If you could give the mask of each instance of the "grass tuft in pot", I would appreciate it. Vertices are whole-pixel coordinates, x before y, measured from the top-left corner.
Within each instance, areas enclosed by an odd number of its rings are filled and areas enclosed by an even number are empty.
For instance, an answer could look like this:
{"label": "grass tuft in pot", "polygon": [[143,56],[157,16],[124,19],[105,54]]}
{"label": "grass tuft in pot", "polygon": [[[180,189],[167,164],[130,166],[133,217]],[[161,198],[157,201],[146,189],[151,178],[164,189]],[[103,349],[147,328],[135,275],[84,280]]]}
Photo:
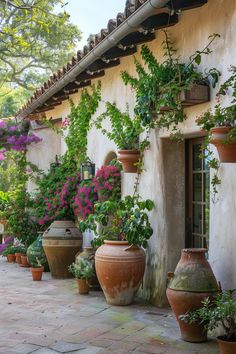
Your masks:
{"label": "grass tuft in pot", "polygon": [[92,263],[88,260],[80,259],[79,264],[73,263],[69,266],[69,270],[73,275],[76,278],[78,286],[79,294],[88,294],[89,292],[89,280],[94,276],[94,272]]}

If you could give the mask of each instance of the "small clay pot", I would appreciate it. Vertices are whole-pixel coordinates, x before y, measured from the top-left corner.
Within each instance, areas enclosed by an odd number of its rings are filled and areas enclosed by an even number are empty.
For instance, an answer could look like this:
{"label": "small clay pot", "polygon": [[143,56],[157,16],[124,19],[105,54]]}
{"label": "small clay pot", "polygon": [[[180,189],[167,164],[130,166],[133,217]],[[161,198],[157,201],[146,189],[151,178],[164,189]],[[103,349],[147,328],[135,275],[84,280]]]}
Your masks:
{"label": "small clay pot", "polygon": [[32,274],[32,277],[33,281],[41,281],[43,272],[44,271],[44,267],[39,267],[35,268],[31,267],[30,269]]}
{"label": "small clay pot", "polygon": [[236,140],[234,141],[227,142],[227,135],[230,131],[233,128],[227,127],[216,127],[211,129],[211,136],[210,143],[216,146],[219,156],[221,164],[222,163],[236,163]]}
{"label": "small clay pot", "polygon": [[127,173],[137,173],[138,169],[137,165],[135,165],[139,162],[140,158],[140,151],[136,150],[119,150],[118,153],[118,160],[122,163],[123,171]]}
{"label": "small clay pot", "polygon": [[16,252],[18,253],[15,253],[16,262],[19,264],[21,264],[21,255],[23,254]]}
{"label": "small clay pot", "polygon": [[15,258],[15,254],[8,254],[7,257],[7,261],[11,263],[15,262],[16,256]]}
{"label": "small clay pot", "polygon": [[79,294],[84,295],[89,293],[89,284],[87,280],[85,279],[76,279],[77,281],[78,286]]}
{"label": "small clay pot", "polygon": [[236,352],[236,340],[235,342],[229,341],[224,340],[223,337],[219,336],[221,337],[217,337],[217,340],[220,351],[220,354],[235,354]]}
{"label": "small clay pot", "polygon": [[30,267],[30,264],[29,266],[28,260],[26,255],[21,255],[21,266],[24,267]]}

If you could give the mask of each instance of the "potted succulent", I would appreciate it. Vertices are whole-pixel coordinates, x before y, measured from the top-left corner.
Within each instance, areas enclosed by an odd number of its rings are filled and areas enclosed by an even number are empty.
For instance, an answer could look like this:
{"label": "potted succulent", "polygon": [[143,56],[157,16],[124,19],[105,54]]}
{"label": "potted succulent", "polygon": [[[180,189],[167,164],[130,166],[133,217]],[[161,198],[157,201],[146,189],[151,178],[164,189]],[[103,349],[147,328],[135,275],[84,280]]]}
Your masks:
{"label": "potted succulent", "polygon": [[[146,131],[142,124],[140,117],[136,116],[132,119],[128,112],[128,108],[126,112],[121,112],[115,104],[111,104],[110,102],[106,102],[106,111],[97,118],[94,123],[97,129],[101,129],[102,133],[110,139],[114,141],[118,148],[118,159],[122,164],[124,172],[135,173],[139,170],[139,166],[141,162],[141,155],[145,148],[147,147],[148,143],[147,139],[146,139],[140,143],[139,138],[140,134]],[[111,123],[111,130],[108,130],[101,125],[105,118],[109,118]]]}
{"label": "potted succulent", "polygon": [[95,266],[98,279],[105,296],[108,303],[114,305],[127,305],[131,303],[141,283],[145,268],[145,253],[143,249],[147,247],[147,242],[153,233],[147,212],[153,210],[154,204],[151,200],[141,200],[139,196],[126,196],[123,200],[114,201],[110,200],[103,203],[96,203],[94,207],[94,214],[89,215],[88,218],[80,223],[80,227],[82,231],[88,229],[93,230],[96,236],[92,242],[93,247],[99,247],[95,254]]}
{"label": "potted succulent", "polygon": [[202,307],[194,311],[191,311],[178,317],[182,320],[187,323],[194,323],[199,322],[204,325],[206,330],[210,330],[211,331],[221,326],[221,330],[223,331],[223,335],[217,337],[217,339],[221,354],[231,354],[236,353],[236,289],[232,290],[220,292],[212,299],[207,298],[202,301]]}
{"label": "potted succulent", "polygon": [[88,294],[89,292],[89,280],[93,277],[94,273],[93,267],[91,262],[88,260],[80,258],[79,262],[78,264],[74,263],[73,263],[69,266],[69,270],[73,275],[76,278],[78,286],[79,294]]}
{"label": "potted succulent", "polygon": [[[236,121],[235,117],[236,113],[236,67],[232,66],[230,70],[233,74],[221,85],[217,95],[217,100],[218,102],[215,106],[213,111],[210,110],[204,113],[197,121],[198,125],[204,130],[208,131],[208,140],[217,147],[218,152],[220,160],[220,162],[227,163],[236,163]],[[225,96],[230,92],[233,98],[230,106],[222,107],[220,102],[224,96]]]}
{"label": "potted succulent", "polygon": [[137,77],[133,77],[126,71],[122,72],[122,78],[125,84],[129,84],[136,91],[136,99],[135,112],[141,120],[144,126],[163,128],[170,130],[172,134],[178,136],[179,129],[178,125],[183,122],[186,117],[184,111],[184,107],[209,101],[209,77],[214,87],[218,80],[219,72],[214,68],[210,69],[207,73],[203,74],[196,69],[201,62],[202,55],[206,55],[211,54],[210,45],[219,35],[215,34],[209,37],[209,43],[201,50],[197,50],[189,59],[188,63],[181,62],[179,56],[176,55],[176,51],[167,31],[163,30],[164,36],[163,47],[164,59],[161,63],[158,60],[147,46],[143,45],[141,49],[141,55],[145,66],[135,59]]}
{"label": "potted succulent", "polygon": [[[31,263],[31,268],[30,268],[32,276],[33,281],[41,281],[43,272],[44,272],[44,267],[42,265],[41,260],[39,260],[36,256],[36,261]],[[45,260],[43,259],[42,259],[43,261]]]}

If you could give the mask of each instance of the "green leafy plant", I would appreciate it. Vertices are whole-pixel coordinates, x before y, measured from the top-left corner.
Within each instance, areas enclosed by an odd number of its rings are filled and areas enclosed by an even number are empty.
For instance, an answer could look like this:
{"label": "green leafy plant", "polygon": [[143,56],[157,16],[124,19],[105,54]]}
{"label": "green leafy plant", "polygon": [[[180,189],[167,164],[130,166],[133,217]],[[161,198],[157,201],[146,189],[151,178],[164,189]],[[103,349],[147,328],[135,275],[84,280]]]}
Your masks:
{"label": "green leafy plant", "polygon": [[105,239],[112,240],[126,240],[131,245],[138,245],[146,248],[148,239],[150,238],[153,232],[149,220],[147,212],[152,210],[154,207],[153,201],[149,200],[141,200],[139,196],[135,195],[136,196],[126,196],[124,199],[116,201],[106,201],[102,203],[96,203],[94,207],[94,214],[89,215],[88,218],[80,223],[80,228],[82,232],[88,229],[94,231],[96,236],[93,242],[93,246],[96,247],[101,245]]}
{"label": "green leafy plant", "polygon": [[73,264],[69,266],[69,270],[73,275],[75,278],[79,279],[83,279],[88,280],[92,278],[94,274],[93,266],[92,263],[87,260],[81,259],[80,258],[79,264],[71,263]]}
{"label": "green leafy plant", "polygon": [[68,118],[68,124],[64,125],[64,129],[66,130],[65,140],[68,148],[68,155],[79,163],[85,161],[87,157],[87,135],[90,128],[91,119],[93,115],[96,111],[98,107],[99,103],[101,99],[101,83],[99,82],[96,87],[94,84],[91,89],[92,90],[91,95],[86,89],[82,90],[80,101],[78,105],[75,105],[71,99],[70,103],[71,107],[71,111]]}
{"label": "green leafy plant", "polygon": [[[145,128],[142,126],[142,122],[140,117],[136,116],[133,118],[131,118],[128,111],[128,106],[126,112],[121,112],[116,105],[106,101],[106,111],[97,118],[94,122],[97,129],[101,129],[102,133],[115,143],[120,150],[144,150],[148,143],[146,140],[139,144],[139,138],[140,134],[144,132]],[[107,118],[109,118],[111,125],[111,129],[109,130],[103,127],[102,122]]]}
{"label": "green leafy plant", "polygon": [[16,249],[18,249],[14,246],[12,245],[8,247],[2,252],[2,255],[6,257],[6,256],[10,254],[14,254],[16,253]]}
{"label": "green leafy plant", "polygon": [[179,315],[179,319],[187,323],[199,323],[204,324],[206,329],[211,331],[215,329],[221,324],[224,332],[222,339],[228,341],[236,341],[236,289],[231,290],[218,293],[213,300],[209,298],[203,300],[201,308],[194,311],[190,311],[187,313],[180,316]]}
{"label": "green leafy plant", "polygon": [[[196,71],[201,62],[202,55],[207,55],[211,53],[210,46],[219,35],[215,34],[209,37],[209,43],[201,50],[196,51],[189,59],[189,63],[185,64],[181,62],[171,41],[167,31],[163,31],[166,39],[163,42],[164,60],[161,64],[146,45],[142,46],[141,55],[146,68],[135,58],[135,64],[138,77],[133,77],[127,71],[122,72],[122,78],[125,84],[129,84],[136,90],[136,99],[135,112],[141,120],[144,125],[148,126],[168,129],[174,134],[179,132],[179,123],[183,122],[186,117],[181,102],[181,93],[191,88],[193,84],[198,83],[208,85],[210,77],[213,87],[218,83],[219,72],[216,68],[212,68],[204,74]],[[153,118],[153,112],[157,112],[157,117]]]}

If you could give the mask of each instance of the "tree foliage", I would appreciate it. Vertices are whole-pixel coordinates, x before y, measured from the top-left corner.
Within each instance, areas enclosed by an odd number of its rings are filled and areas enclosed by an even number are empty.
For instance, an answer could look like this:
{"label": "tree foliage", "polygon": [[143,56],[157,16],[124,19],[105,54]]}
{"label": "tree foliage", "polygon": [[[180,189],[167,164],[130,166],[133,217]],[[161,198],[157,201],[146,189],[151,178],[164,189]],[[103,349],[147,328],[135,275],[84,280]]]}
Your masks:
{"label": "tree foliage", "polygon": [[68,13],[62,9],[59,13],[56,11],[60,4],[63,8],[63,0],[0,0],[0,75],[2,83],[14,83],[29,90],[33,89],[52,72],[60,67],[71,58],[72,52],[77,42],[80,38],[80,32],[76,26],[70,23]]}

